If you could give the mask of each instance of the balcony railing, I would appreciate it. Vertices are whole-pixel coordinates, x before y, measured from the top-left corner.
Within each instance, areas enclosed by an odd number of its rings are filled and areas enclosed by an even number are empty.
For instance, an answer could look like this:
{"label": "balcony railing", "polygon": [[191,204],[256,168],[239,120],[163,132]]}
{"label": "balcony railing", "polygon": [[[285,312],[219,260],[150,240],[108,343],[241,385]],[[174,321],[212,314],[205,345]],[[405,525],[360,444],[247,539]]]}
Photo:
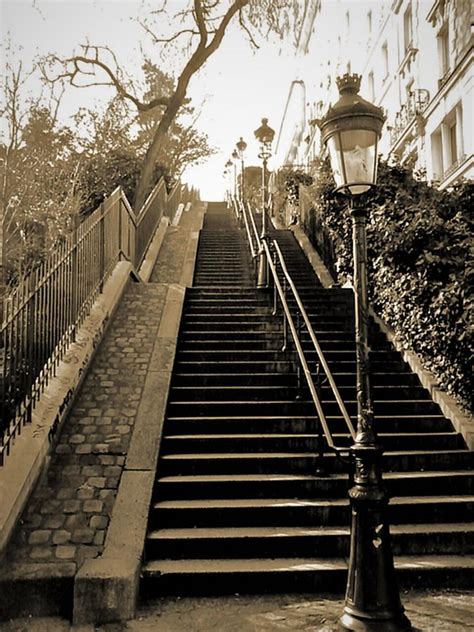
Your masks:
{"label": "balcony railing", "polygon": [[428,90],[422,89],[417,89],[410,93],[408,100],[402,106],[399,112],[396,114],[394,124],[390,127],[389,125],[391,146],[395,145],[406,130],[413,122],[417,116],[421,115],[429,104],[430,95]]}

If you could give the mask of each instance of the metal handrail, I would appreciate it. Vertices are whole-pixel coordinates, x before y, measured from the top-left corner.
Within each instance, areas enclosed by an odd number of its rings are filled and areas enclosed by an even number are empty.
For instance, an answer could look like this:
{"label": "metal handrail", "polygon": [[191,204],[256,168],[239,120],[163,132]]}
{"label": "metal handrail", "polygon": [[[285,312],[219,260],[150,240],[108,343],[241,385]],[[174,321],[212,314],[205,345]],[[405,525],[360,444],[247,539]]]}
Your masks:
{"label": "metal handrail", "polygon": [[260,243],[260,236],[258,232],[258,230],[256,226],[255,219],[251,210],[250,204],[248,202],[247,205],[247,211],[250,216],[253,229],[257,245],[261,244]]}
{"label": "metal handrail", "polygon": [[[285,317],[290,329],[300,363],[302,367],[328,446],[338,454],[347,453],[349,448],[335,445],[318,393],[318,389],[315,384],[298,334],[298,329],[294,322],[290,309],[275,266],[267,239],[261,238],[258,234],[251,207],[248,203],[246,208],[242,206],[244,220],[251,253],[254,258],[261,252],[265,252],[274,283],[274,287],[279,296],[284,312]],[[277,241],[273,239],[272,244],[276,253],[286,281],[290,287],[311,339],[319,360],[351,436],[355,441],[356,435],[353,425],[322,351],[313,328],[295,285],[289,273],[282,253]],[[250,218],[258,246],[255,250],[249,227],[247,212]]]}
{"label": "metal handrail", "polygon": [[245,227],[248,240],[251,253],[253,260],[257,256],[258,252],[254,245],[251,233],[247,215],[244,204],[242,202],[241,207],[242,211],[242,215],[244,222]]}
{"label": "metal handrail", "polygon": [[[348,452],[348,448],[339,447],[335,445],[317,390],[305,357],[301,342],[282,287],[278,276],[274,262],[272,260],[270,249],[266,240],[262,240],[263,246],[267,256],[270,270],[288,323],[298,355],[311,395],[314,404],[327,442],[329,447],[337,453]],[[351,423],[350,432],[354,439],[355,437],[354,432]]]}
{"label": "metal handrail", "polygon": [[345,422],[354,441],[356,436],[352,422],[343,401],[318,341],[315,333],[301,299],[294,283],[287,269],[285,261],[279,245],[276,240],[273,240],[273,245],[278,256],[283,273],[291,289],[317,354],[321,365],[337,402]]}

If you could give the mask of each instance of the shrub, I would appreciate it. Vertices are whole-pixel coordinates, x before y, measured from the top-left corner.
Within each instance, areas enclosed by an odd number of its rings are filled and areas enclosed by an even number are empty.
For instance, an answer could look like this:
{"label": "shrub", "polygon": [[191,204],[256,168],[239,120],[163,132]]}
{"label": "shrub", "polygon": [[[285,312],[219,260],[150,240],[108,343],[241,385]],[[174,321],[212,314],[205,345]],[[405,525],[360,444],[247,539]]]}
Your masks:
{"label": "shrub", "polygon": [[[399,165],[390,166],[382,162],[379,168],[378,186],[364,196],[362,202],[367,204],[369,215],[367,234],[369,265],[369,297],[375,309],[395,331],[405,348],[414,350],[438,379],[441,386],[453,394],[472,412],[474,406],[472,383],[472,342],[474,265],[469,253],[472,246],[472,213],[474,194],[474,183],[460,183],[448,191],[440,191],[421,180],[409,170]],[[314,165],[315,182],[308,190],[312,204],[309,216],[314,215],[332,241],[335,261],[327,261],[337,272],[339,283],[352,276],[351,221],[346,199],[333,193],[334,186],[328,163],[321,162]]]}

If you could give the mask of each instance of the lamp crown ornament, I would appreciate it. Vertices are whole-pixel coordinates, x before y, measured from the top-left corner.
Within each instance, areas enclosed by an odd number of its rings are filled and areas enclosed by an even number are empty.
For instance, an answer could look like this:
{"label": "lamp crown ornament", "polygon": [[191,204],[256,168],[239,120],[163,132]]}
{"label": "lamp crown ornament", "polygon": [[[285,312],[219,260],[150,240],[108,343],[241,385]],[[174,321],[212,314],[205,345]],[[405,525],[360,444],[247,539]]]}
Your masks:
{"label": "lamp crown ornament", "polygon": [[236,146],[239,153],[242,156],[245,151],[247,147],[247,143],[243,140],[243,137],[240,137],[240,139],[237,143]]}
{"label": "lamp crown ornament", "polygon": [[262,118],[261,121],[262,125],[256,130],[255,130],[254,134],[257,140],[264,144],[271,144],[274,138],[275,132],[268,124],[268,118]]}
{"label": "lamp crown ornament", "polygon": [[345,74],[341,76],[336,78],[336,84],[341,95],[344,92],[352,92],[357,93],[360,89],[361,79],[361,75],[345,73]]}
{"label": "lamp crown ornament", "polygon": [[344,190],[352,195],[363,193],[375,184],[377,172],[377,146],[385,119],[383,109],[364,99],[359,93],[361,78],[360,74],[346,74],[336,79],[340,94],[340,98],[334,105],[330,106],[324,117],[316,122],[321,130],[322,141],[327,146],[329,153],[337,190]]}

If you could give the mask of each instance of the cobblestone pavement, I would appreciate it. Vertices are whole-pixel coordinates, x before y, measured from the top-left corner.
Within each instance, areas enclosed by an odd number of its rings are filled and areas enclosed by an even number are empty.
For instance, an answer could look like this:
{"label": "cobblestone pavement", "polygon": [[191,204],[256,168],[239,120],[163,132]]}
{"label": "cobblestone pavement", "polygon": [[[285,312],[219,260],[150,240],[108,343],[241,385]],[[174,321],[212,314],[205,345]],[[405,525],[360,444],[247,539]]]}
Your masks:
{"label": "cobblestone pavement", "polygon": [[191,212],[183,213],[179,227],[169,227],[152,274],[152,282],[148,284],[130,283],[119,307],[101,343],[75,403],[65,423],[46,474],[36,487],[18,524],[2,563],[8,568],[37,564],[72,564],[71,571],[79,569],[85,559],[97,557],[102,550],[129,444],[168,289],[166,284],[179,282],[186,252],[190,231],[196,230],[199,219],[196,206]]}
{"label": "cobblestone pavement", "polygon": [[127,452],[129,442],[157,332],[167,291],[164,285],[149,286],[131,283],[98,350],[75,403],[66,421],[46,475],[33,492],[7,551],[6,563],[73,562],[78,569],[85,559],[99,555],[103,547],[104,540]]}
{"label": "cobblestone pavement", "polygon": [[158,262],[151,275],[150,282],[155,283],[179,283],[180,281],[185,255],[186,247],[191,231],[198,230],[196,223],[196,212],[183,212],[178,227],[170,226],[165,239],[161,248]]}
{"label": "cobblestone pavement", "polygon": [[[241,596],[214,598],[199,598],[168,599],[156,602],[141,609],[136,620],[121,624],[110,624],[96,627],[88,626],[73,629],[66,621],[58,619],[40,619],[18,620],[0,626],[0,632],[180,632],[184,630],[191,632],[283,632],[287,631],[310,632],[331,632],[335,630],[343,605],[342,600],[310,595],[281,595],[277,596]],[[404,594],[403,599],[407,614],[415,630],[425,632],[463,632],[474,629],[473,610],[474,592],[461,593],[445,591],[430,593],[423,592]]]}

